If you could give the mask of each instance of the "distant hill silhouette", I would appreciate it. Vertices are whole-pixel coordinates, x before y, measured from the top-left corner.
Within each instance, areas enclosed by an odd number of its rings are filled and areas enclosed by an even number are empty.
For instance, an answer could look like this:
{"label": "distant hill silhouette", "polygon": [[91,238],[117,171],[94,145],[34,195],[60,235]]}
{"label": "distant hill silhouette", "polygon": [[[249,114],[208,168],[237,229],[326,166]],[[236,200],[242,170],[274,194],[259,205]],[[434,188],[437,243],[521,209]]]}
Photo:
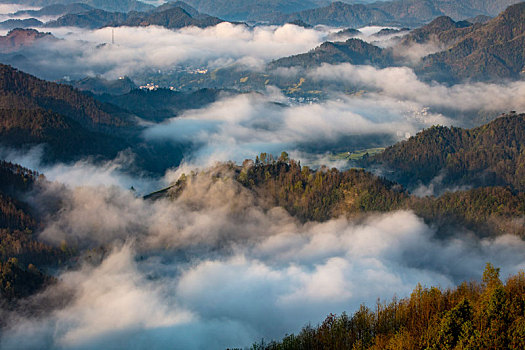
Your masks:
{"label": "distant hill silhouette", "polygon": [[78,14],[68,14],[61,17],[56,20],[46,23],[46,27],[54,27],[73,26],[93,29],[108,26],[141,26],[156,25],[171,29],[175,29],[190,26],[204,27],[213,26],[224,21],[218,18],[198,13],[194,17],[189,13],[180,7],[175,7],[170,5],[154,11],[146,12],[139,12],[133,11],[128,13],[116,12],[110,12],[98,9]]}
{"label": "distant hill silhouette", "polygon": [[[91,7],[108,11],[126,12],[133,11],[147,11],[152,10],[154,6],[138,0],[17,0],[16,3],[38,7],[46,7],[51,5],[62,4],[68,5],[75,4],[85,4],[91,6]],[[6,3],[8,4],[13,3],[13,0],[0,0],[0,3]]]}
{"label": "distant hill silhouette", "polygon": [[306,10],[286,15],[275,16],[269,19],[276,23],[283,23],[293,20],[301,20],[311,25],[320,24],[357,27],[373,24],[378,25],[401,25],[415,27],[429,22],[439,16],[448,16],[457,21],[478,16],[493,16],[504,10],[508,6],[519,2],[519,0],[465,0],[398,0],[394,1],[380,1],[367,4],[352,4],[336,1],[324,7]]}
{"label": "distant hill silhouette", "polygon": [[393,64],[393,60],[389,52],[378,47],[367,43],[359,39],[352,38],[344,42],[326,42],[307,53],[301,54],[279,59],[274,61],[269,64],[269,68],[300,66],[301,67],[311,67],[320,65],[323,63],[336,64],[345,62],[357,65],[369,64],[380,67],[384,67]]}

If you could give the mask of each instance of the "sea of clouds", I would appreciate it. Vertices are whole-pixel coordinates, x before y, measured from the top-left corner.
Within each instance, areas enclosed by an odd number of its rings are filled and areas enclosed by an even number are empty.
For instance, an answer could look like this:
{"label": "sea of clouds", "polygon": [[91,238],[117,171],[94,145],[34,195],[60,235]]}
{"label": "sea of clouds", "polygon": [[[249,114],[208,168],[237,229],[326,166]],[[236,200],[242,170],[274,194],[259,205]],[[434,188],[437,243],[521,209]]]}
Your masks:
{"label": "sea of clouds", "polygon": [[[449,238],[437,238],[435,231],[409,210],[373,215],[360,220],[351,220],[343,217],[324,222],[299,222],[281,208],[269,208],[259,205],[254,194],[225,176],[220,179],[204,173],[191,179],[182,194],[175,199],[145,200],[124,188],[116,186],[71,186],[53,182],[33,196],[32,204],[40,208],[45,219],[45,227],[39,235],[42,240],[58,245],[63,242],[84,249],[106,247],[103,253],[88,249],[89,258],[80,259],[77,267],[57,272],[58,282],[30,300],[20,312],[4,312],[3,317],[8,323],[0,342],[2,348],[66,348],[70,349],[167,347],[201,349],[218,349],[247,346],[262,338],[273,339],[298,330],[309,322],[318,323],[329,313],[354,312],[363,302],[372,307],[377,298],[388,300],[394,296],[405,297],[417,285],[448,287],[479,277],[487,261],[502,268],[503,277],[525,268],[525,244],[519,237],[508,235],[482,240],[469,231],[452,232]],[[60,201],[62,210],[50,210],[54,201]],[[40,304],[39,313],[28,312]]]}

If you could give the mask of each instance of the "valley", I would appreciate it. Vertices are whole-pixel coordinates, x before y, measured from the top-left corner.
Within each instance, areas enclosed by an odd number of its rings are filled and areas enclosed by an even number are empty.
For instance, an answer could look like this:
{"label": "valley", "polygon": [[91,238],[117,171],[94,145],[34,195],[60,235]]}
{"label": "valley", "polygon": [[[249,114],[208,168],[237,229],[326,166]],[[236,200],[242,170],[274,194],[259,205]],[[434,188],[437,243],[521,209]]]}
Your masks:
{"label": "valley", "polygon": [[0,0],[0,349],[386,349],[523,349],[525,306],[525,2],[502,0],[283,1],[11,0]]}

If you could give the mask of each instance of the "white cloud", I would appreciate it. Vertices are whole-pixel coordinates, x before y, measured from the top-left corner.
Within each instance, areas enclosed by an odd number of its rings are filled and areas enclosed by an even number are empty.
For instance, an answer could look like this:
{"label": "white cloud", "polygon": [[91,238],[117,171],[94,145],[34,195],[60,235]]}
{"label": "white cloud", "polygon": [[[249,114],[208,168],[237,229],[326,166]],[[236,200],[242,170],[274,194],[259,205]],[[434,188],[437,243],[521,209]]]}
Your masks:
{"label": "white cloud", "polygon": [[[209,28],[186,27],[174,31],[159,26],[105,28],[94,30],[88,30],[74,27],[44,28],[63,40],[35,46],[33,51],[28,51],[32,60],[27,69],[33,68],[35,74],[43,74],[37,69],[47,69],[49,74],[65,76],[102,75],[107,78],[116,78],[123,75],[131,76],[150,70],[168,70],[180,65],[186,65],[215,68],[236,63],[244,64],[252,68],[260,67],[270,60],[307,51],[321,43],[326,33],[313,29],[307,29],[289,24],[282,26],[259,26],[254,28],[225,22]],[[116,45],[99,45],[106,43],[111,43],[113,30]]]}
{"label": "white cloud", "polygon": [[[287,98],[271,89],[266,95],[254,94],[245,94],[226,98],[218,101],[205,108],[187,111],[180,116],[172,119],[167,122],[150,127],[145,132],[146,139],[151,141],[159,139],[169,140],[194,145],[186,160],[201,165],[210,165],[217,161],[225,161],[230,160],[241,161],[247,158],[254,158],[260,151],[279,155],[281,151],[299,151],[314,147],[316,153],[323,153],[338,147],[356,147],[367,148],[368,144],[383,143],[378,135],[388,135],[388,142],[403,138],[405,134],[414,134],[423,127],[438,123],[443,124],[451,124],[450,120],[441,115],[429,113],[423,115],[419,112],[424,108],[417,103],[400,101],[386,96],[381,99],[364,97],[339,95],[327,101],[311,104],[293,104],[283,107],[283,102],[288,104]],[[369,135],[371,139],[367,141],[361,141],[360,145],[352,144],[352,139]]]}
{"label": "white cloud", "polygon": [[525,83],[521,81],[498,84],[484,83],[472,83],[458,84],[451,86],[435,83],[426,83],[419,80],[413,70],[407,67],[393,67],[380,69],[369,66],[356,66],[348,64],[333,65],[325,64],[313,70],[309,75],[312,79],[352,83],[376,90],[381,93],[379,97],[384,95],[404,101],[411,101],[424,106],[435,107],[443,107],[461,111],[476,110],[500,111],[519,110],[525,110]]}
{"label": "white cloud", "polygon": [[[224,211],[185,208],[185,215],[200,215],[200,230],[213,236],[217,226],[229,223],[217,251],[213,237],[204,240],[210,249],[193,251],[189,246],[198,244],[189,235],[184,249],[145,249],[141,241],[148,240],[129,231],[127,237],[135,243],[120,245],[108,254],[98,266],[86,263],[81,269],[61,274],[59,284],[46,292],[60,297],[67,290],[73,299],[64,307],[37,318],[17,320],[2,341],[5,348],[17,341],[19,336],[45,341],[68,348],[124,347],[149,348],[176,344],[193,349],[216,349],[247,346],[263,337],[274,338],[297,331],[308,322],[320,322],[330,312],[355,311],[363,301],[371,306],[378,297],[387,301],[395,293],[397,297],[408,296],[417,283],[447,287],[466,279],[479,278],[486,262],[490,261],[502,268],[502,277],[525,267],[524,243],[519,237],[509,236],[481,240],[464,234],[448,239],[436,239],[433,231],[411,212],[397,212],[370,217],[361,223],[341,218],[322,223],[299,224],[282,213],[278,217],[258,211],[257,219],[249,211],[231,216]],[[193,229],[194,222],[182,220],[178,216],[170,234],[173,239],[186,229]],[[181,206],[180,202],[162,202],[163,206]],[[134,211],[127,206],[126,211],[140,215],[141,206]],[[225,201],[232,200],[232,195],[225,195]],[[21,348],[38,348],[29,344]],[[121,221],[127,221],[130,217],[122,216]],[[99,226],[108,224],[99,219]],[[126,206],[115,202],[112,206]]]}

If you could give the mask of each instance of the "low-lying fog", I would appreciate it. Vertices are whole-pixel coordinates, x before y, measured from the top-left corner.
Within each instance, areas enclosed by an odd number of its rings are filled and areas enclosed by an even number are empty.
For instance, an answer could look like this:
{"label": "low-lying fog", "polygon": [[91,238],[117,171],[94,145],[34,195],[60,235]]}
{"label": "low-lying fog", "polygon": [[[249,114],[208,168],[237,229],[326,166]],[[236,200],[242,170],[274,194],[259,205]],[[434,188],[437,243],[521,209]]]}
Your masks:
{"label": "low-lying fog", "polygon": [[[119,184],[118,171],[110,173],[101,168],[111,186],[50,183],[30,200],[47,217],[40,238],[48,242],[85,248],[108,247],[105,255],[96,250],[89,251],[90,259],[81,259],[78,268],[57,273],[58,282],[27,302],[24,312],[3,314],[9,325],[2,337],[1,347],[36,349],[44,347],[69,349],[168,347],[202,349],[218,349],[247,346],[263,337],[267,339],[282,337],[286,333],[297,331],[308,322],[318,323],[329,313],[354,312],[362,302],[372,307],[376,300],[407,296],[418,283],[446,287],[479,277],[487,261],[501,267],[503,277],[525,268],[525,243],[516,236],[504,235],[494,239],[480,239],[468,232],[457,232],[447,239],[437,239],[434,230],[411,212],[403,211],[371,216],[361,222],[338,218],[322,223],[312,222],[300,223],[279,207],[266,211],[256,205],[252,193],[228,179],[217,180],[205,175],[193,179],[179,198],[172,201],[164,199],[153,202],[144,200]],[[92,166],[77,165],[77,176],[94,170]],[[49,203],[60,199],[62,208],[59,212],[49,210]],[[31,306],[42,303],[38,316],[26,314]],[[45,306],[62,304],[51,300],[68,301],[60,307]]]}
{"label": "low-lying fog", "polygon": [[[127,156],[99,165],[86,160],[70,164],[40,165],[38,148],[26,153],[1,150],[2,157],[44,172],[50,181],[44,189],[27,198],[46,218],[38,237],[47,242],[92,249],[76,268],[57,272],[58,283],[32,298],[18,311],[2,313],[9,325],[0,338],[1,349],[22,348],[90,349],[147,348],[214,349],[248,346],[261,338],[274,339],[298,330],[308,322],[321,322],[328,313],[354,312],[362,302],[372,307],[376,301],[408,296],[417,283],[449,287],[466,280],[479,279],[487,261],[501,268],[503,278],[525,267],[525,243],[516,236],[504,235],[491,239],[481,239],[471,232],[453,232],[449,238],[436,238],[435,231],[409,210],[371,216],[358,222],[339,217],[324,223],[313,222],[301,223],[279,208],[261,209],[249,191],[228,179],[213,181],[203,174],[192,181],[177,200],[148,201],[128,190],[133,185],[141,195],[162,187],[195,166],[210,166],[219,161],[241,161],[263,152],[278,154],[285,150],[307,163],[326,163],[326,154],[336,150],[391,144],[434,124],[472,126],[472,115],[492,115],[511,110],[525,110],[525,83],[491,84],[477,83],[448,86],[420,81],[409,67],[381,68],[343,64],[335,66],[324,65],[304,73],[312,81],[350,82],[367,90],[362,94],[333,93],[324,101],[300,104],[293,102],[271,86],[265,92],[228,96],[204,108],[186,111],[179,117],[145,127],[143,137],[148,143],[169,140],[188,146],[182,168],[169,170],[163,179],[135,177],[126,173]],[[211,68],[241,63],[255,70],[275,58],[305,52],[319,45],[334,29],[324,27],[308,29],[292,25],[253,28],[225,23],[207,29],[189,28],[173,31],[158,27],[114,28],[115,44],[99,45],[111,41],[111,29],[48,28],[60,41],[43,42],[26,50],[28,72],[49,79],[90,75],[111,79],[151,69],[167,69],[186,64]],[[49,203],[61,202],[60,211],[50,211]],[[27,313],[41,303],[42,307],[37,315]],[[96,249],[102,245],[107,248],[105,254]]]}

